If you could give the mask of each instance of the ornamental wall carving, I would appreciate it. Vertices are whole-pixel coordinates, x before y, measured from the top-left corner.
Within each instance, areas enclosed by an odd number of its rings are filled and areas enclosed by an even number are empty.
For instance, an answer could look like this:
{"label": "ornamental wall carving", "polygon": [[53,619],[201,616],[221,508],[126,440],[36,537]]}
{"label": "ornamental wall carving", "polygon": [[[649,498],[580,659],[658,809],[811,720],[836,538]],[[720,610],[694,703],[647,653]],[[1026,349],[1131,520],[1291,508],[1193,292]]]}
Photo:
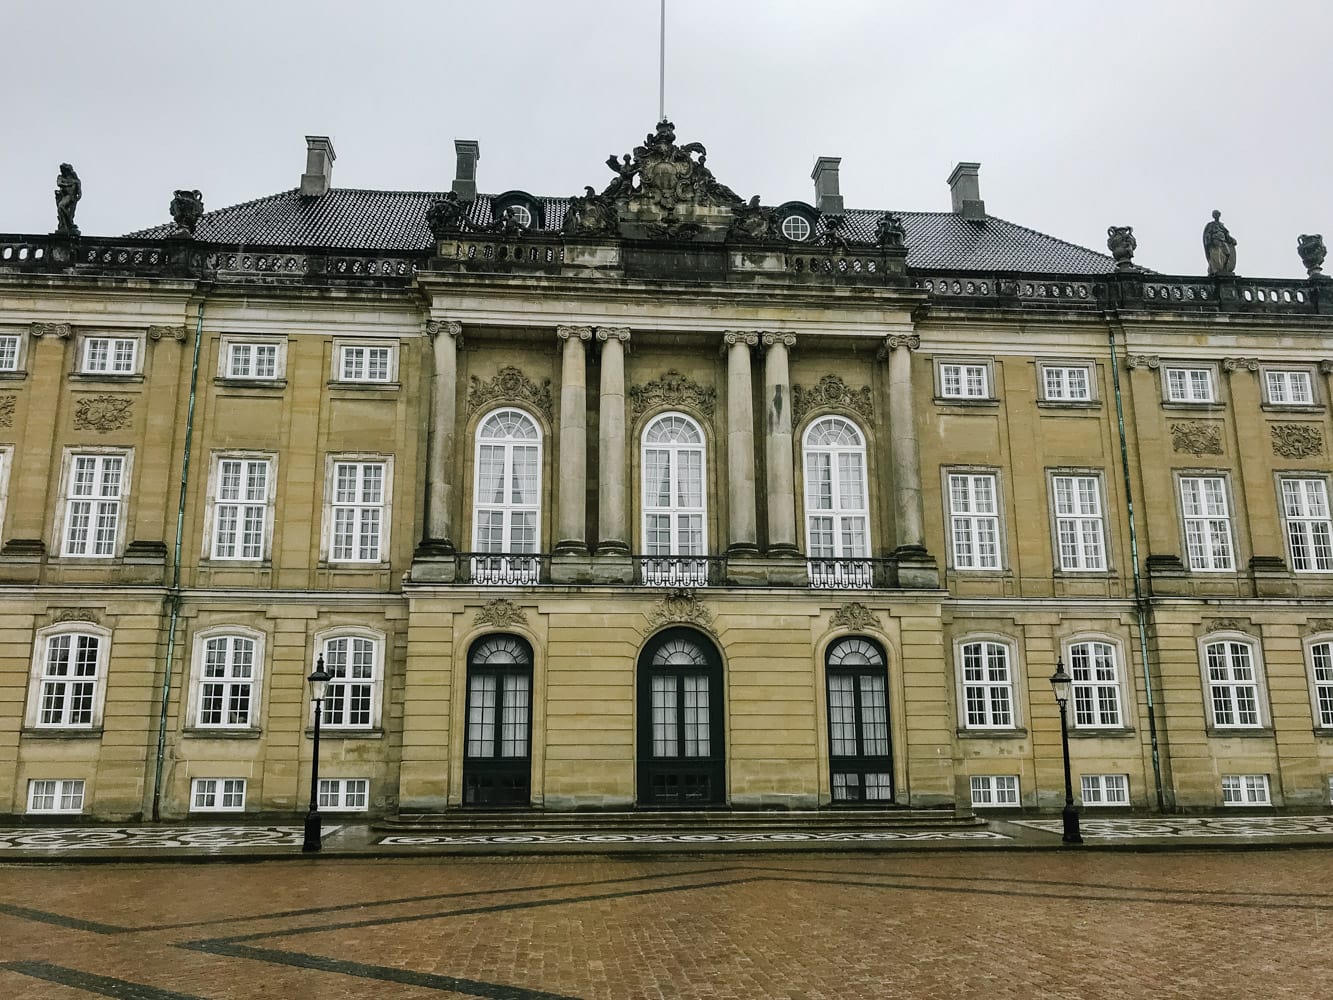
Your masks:
{"label": "ornamental wall carving", "polygon": [[679,623],[692,624],[711,631],[713,616],[699,600],[693,591],[685,588],[672,588],[666,595],[646,616],[650,628],[656,628],[662,625]]}
{"label": "ornamental wall carving", "polygon": [[59,339],[68,339],[72,333],[72,325],[67,323],[35,322],[30,325],[30,332],[33,337],[53,336]]}
{"label": "ornamental wall carving", "polygon": [[1318,618],[1309,620],[1304,631],[1305,636],[1312,635],[1320,633],[1333,632],[1333,619],[1323,618]]}
{"label": "ornamental wall carving", "polygon": [[672,369],[664,373],[660,379],[633,386],[629,389],[632,416],[637,419],[649,410],[660,406],[690,408],[707,418],[713,417],[716,400],[716,390],[711,387],[705,387],[679,371]]}
{"label": "ornamental wall carving", "polygon": [[186,337],[186,330],[184,326],[150,325],[147,329],[147,335],[150,340],[157,341],[166,339],[184,343]]}
{"label": "ornamental wall carving", "polygon": [[55,610],[52,615],[52,624],[58,624],[72,622],[83,622],[95,624],[100,624],[99,618],[93,610],[86,608],[64,608]]}
{"label": "ornamental wall carving", "polygon": [[1293,459],[1306,458],[1321,454],[1323,450],[1322,430],[1316,425],[1307,423],[1297,424],[1277,424],[1270,427],[1273,452],[1279,456]]}
{"label": "ornamental wall carving", "polygon": [[1228,357],[1223,359],[1222,365],[1224,370],[1230,372],[1245,370],[1256,372],[1259,370],[1259,363],[1257,358],[1232,357]]}
{"label": "ornamental wall carving", "polygon": [[544,379],[540,386],[531,380],[516,366],[505,366],[491,379],[483,381],[475,375],[470,377],[470,387],[468,393],[468,414],[470,415],[483,406],[495,402],[509,402],[526,403],[540,410],[549,420],[552,416],[551,379]]}
{"label": "ornamental wall carving", "polygon": [[507,628],[516,625],[528,625],[527,618],[525,612],[507,598],[498,598],[489,602],[478,610],[474,618],[474,626],[489,625],[499,628]]}
{"label": "ornamental wall carving", "polygon": [[882,629],[879,618],[863,604],[859,602],[852,602],[840,608],[831,616],[830,626],[834,628],[846,628],[851,630]]}
{"label": "ornamental wall carving", "polygon": [[16,396],[12,395],[0,396],[0,428],[8,428],[12,426],[16,405]]}
{"label": "ornamental wall carving", "polygon": [[1236,618],[1216,618],[1212,619],[1204,619],[1200,624],[1200,635],[1212,632],[1228,631],[1247,632],[1251,627],[1250,621]]}
{"label": "ornamental wall carving", "polygon": [[1132,370],[1140,367],[1144,367],[1150,370],[1157,370],[1160,366],[1160,357],[1152,355],[1127,355],[1125,361],[1126,367]]}
{"label": "ornamental wall carving", "polygon": [[854,411],[868,420],[873,420],[873,401],[870,386],[862,386],[858,389],[853,389],[840,377],[833,373],[822,377],[816,385],[808,388],[796,383],[791,386],[793,419],[798,422],[804,414],[815,408],[824,407]]}
{"label": "ornamental wall carving", "polygon": [[101,395],[78,399],[76,404],[73,421],[75,430],[93,430],[103,434],[124,428],[129,425],[132,419],[133,400],[122,396]]}
{"label": "ornamental wall carving", "polygon": [[1180,453],[1185,453],[1197,456],[1212,455],[1220,455],[1224,453],[1221,436],[1221,428],[1218,424],[1199,421],[1171,423],[1170,428],[1173,450]]}

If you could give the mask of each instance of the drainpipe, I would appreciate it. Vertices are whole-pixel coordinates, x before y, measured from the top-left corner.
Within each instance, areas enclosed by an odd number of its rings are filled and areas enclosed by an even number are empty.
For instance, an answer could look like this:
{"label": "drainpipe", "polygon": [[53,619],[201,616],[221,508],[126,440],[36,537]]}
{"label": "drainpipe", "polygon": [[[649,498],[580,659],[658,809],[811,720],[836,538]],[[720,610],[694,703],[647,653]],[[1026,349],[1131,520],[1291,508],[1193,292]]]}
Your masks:
{"label": "drainpipe", "polygon": [[180,583],[185,509],[190,468],[193,424],[197,392],[197,382],[201,347],[204,300],[201,296],[198,304],[186,420],[175,539],[173,552],[171,585],[168,592],[169,610],[169,625],[160,703],[151,815],[154,822],[160,821],[160,807],[166,743],[166,732],[176,635],[182,603]]}
{"label": "drainpipe", "polygon": [[1164,795],[1147,639],[1146,622],[1148,603],[1144,595],[1139,562],[1137,536],[1118,363],[1115,325],[1118,321],[1108,312],[1106,318],[1116,412],[1127,512],[1134,594],[1135,612],[1146,698],[1146,706],[1156,795],[1159,811],[1166,812],[1166,801]]}

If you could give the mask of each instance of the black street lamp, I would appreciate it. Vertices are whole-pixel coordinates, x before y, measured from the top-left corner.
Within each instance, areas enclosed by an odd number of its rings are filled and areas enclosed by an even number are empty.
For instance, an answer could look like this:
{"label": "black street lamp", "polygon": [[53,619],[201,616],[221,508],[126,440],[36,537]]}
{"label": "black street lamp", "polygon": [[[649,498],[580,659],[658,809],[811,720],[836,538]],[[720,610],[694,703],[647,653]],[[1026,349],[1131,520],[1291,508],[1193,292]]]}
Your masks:
{"label": "black street lamp", "polygon": [[319,747],[322,703],[330,675],[325,669],[323,656],[317,658],[316,668],[309,677],[314,708],[313,746],[309,807],[305,820],[303,852],[318,852],[322,850],[322,823],[318,808],[318,795]]}
{"label": "black street lamp", "polygon": [[1065,804],[1062,815],[1064,829],[1062,840],[1065,844],[1081,844],[1083,840],[1080,833],[1079,814],[1074,804],[1066,711],[1072,688],[1072,677],[1066,672],[1062,659],[1057,659],[1057,672],[1049,678],[1060,710],[1065,787]]}

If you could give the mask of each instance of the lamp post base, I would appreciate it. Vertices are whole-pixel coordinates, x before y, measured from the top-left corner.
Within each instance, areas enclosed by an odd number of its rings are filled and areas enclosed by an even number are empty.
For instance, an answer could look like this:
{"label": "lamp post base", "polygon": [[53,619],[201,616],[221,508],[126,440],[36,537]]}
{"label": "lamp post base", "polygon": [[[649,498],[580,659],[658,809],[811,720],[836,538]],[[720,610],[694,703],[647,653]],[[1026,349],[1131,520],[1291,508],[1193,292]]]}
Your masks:
{"label": "lamp post base", "polygon": [[1071,804],[1067,804],[1062,812],[1063,826],[1063,834],[1062,841],[1066,844],[1083,844],[1083,839],[1081,835],[1078,810]]}
{"label": "lamp post base", "polygon": [[320,814],[313,810],[307,813],[304,824],[304,840],[302,848],[302,852],[318,852],[322,850],[322,822]]}

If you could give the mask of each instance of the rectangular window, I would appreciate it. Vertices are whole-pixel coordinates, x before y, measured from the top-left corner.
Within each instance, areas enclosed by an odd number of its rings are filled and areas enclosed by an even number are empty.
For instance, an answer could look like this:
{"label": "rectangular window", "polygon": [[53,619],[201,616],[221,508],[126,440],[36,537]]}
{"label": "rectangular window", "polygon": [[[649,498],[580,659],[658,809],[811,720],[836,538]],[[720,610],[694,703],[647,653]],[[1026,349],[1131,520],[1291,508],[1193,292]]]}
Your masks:
{"label": "rectangular window", "polygon": [[1253,651],[1249,643],[1233,640],[1211,642],[1204,647],[1213,725],[1219,728],[1256,728],[1261,726],[1258,680]]}
{"label": "rectangular window", "polygon": [[961,647],[964,708],[966,728],[1014,728],[1012,681],[1008,646],[998,642],[984,641],[967,643]]}
{"label": "rectangular window", "polygon": [[376,562],[381,559],[385,496],[386,464],[382,462],[360,462],[340,461],[334,463],[331,505],[332,531],[330,559],[337,562]]}
{"label": "rectangular window", "polygon": [[1102,641],[1083,641],[1069,645],[1070,673],[1072,677],[1073,723],[1076,728],[1120,728],[1123,724],[1120,708],[1120,686],[1115,645]]}
{"label": "rectangular window", "polygon": [[1128,775],[1122,774],[1081,775],[1081,793],[1082,801],[1085,806],[1117,806],[1130,804]]}
{"label": "rectangular window", "polygon": [[378,678],[378,644],[376,640],[358,636],[340,636],[326,640],[324,647],[325,668],[331,676],[322,706],[324,724],[333,727],[370,729],[373,724],[376,689]]}
{"label": "rectangular window", "polygon": [[940,381],[940,394],[942,398],[977,399],[991,399],[988,364],[980,363],[941,363],[939,367]]}
{"label": "rectangular window", "polygon": [[232,342],[228,344],[226,374],[228,378],[262,380],[272,380],[278,378],[279,345],[275,343]]}
{"label": "rectangular window", "polygon": [[1268,776],[1263,774],[1250,774],[1246,775],[1222,775],[1223,804],[1227,806],[1258,806],[1271,804]]}
{"label": "rectangular window", "polygon": [[1321,728],[1333,728],[1333,642],[1325,642],[1313,643],[1309,648],[1311,669],[1315,702],[1315,724]]}
{"label": "rectangular window", "polygon": [[256,665],[256,641],[243,636],[228,635],[210,638],[204,641],[197,724],[201,727],[242,728],[251,726]]}
{"label": "rectangular window", "polygon": [[1091,388],[1090,369],[1082,364],[1077,366],[1042,366],[1042,378],[1043,396],[1046,401],[1057,402],[1087,402],[1092,400]]}
{"label": "rectangular window", "polygon": [[191,812],[243,812],[245,807],[246,780],[239,778],[195,778],[192,783]]}
{"label": "rectangular window", "polygon": [[1264,374],[1268,402],[1273,405],[1310,406],[1314,404],[1313,383],[1310,372],[1305,370],[1266,370]]}
{"label": "rectangular window", "polygon": [[970,777],[971,805],[977,807],[1017,806],[1020,804],[1018,776],[1002,776],[988,775]]}
{"label": "rectangular window", "polygon": [[1196,571],[1232,571],[1235,567],[1229,507],[1225,479],[1215,476],[1186,476],[1179,479],[1189,568]]}
{"label": "rectangular window", "polygon": [[320,810],[353,812],[364,811],[368,808],[368,779],[361,778],[353,779],[319,779],[318,803]]}
{"label": "rectangular window", "polygon": [[71,455],[66,499],[63,556],[106,558],[115,555],[124,487],[125,455]]}
{"label": "rectangular window", "polygon": [[343,345],[340,350],[339,380],[350,382],[390,382],[392,378],[392,347],[387,347]]}
{"label": "rectangular window", "polygon": [[948,481],[952,545],[955,569],[995,570],[1001,568],[997,477],[993,474],[949,474]]}
{"label": "rectangular window", "polygon": [[1333,572],[1333,521],[1330,517],[1327,483],[1323,478],[1281,479],[1283,511],[1292,570],[1299,572]]}
{"label": "rectangular window", "polygon": [[13,372],[18,370],[21,341],[18,335],[0,335],[0,372]]}
{"label": "rectangular window", "polygon": [[1165,369],[1168,401],[1179,403],[1210,403],[1214,401],[1212,374],[1211,368],[1194,368],[1173,367]]}
{"label": "rectangular window", "polygon": [[136,373],[138,341],[133,338],[89,337],[84,340],[82,360],[80,371],[86,374],[130,375]]}
{"label": "rectangular window", "polygon": [[267,538],[271,465],[271,459],[220,458],[217,462],[211,557],[215,559],[240,560],[259,560],[264,558]]}
{"label": "rectangular window", "polygon": [[28,782],[28,799],[27,812],[32,813],[58,813],[75,814],[82,813],[85,793],[85,781],[81,779],[35,779]]}
{"label": "rectangular window", "polygon": [[1100,483],[1096,476],[1059,475],[1052,478],[1060,570],[1075,572],[1100,572],[1106,569],[1103,514],[1100,493]]}

